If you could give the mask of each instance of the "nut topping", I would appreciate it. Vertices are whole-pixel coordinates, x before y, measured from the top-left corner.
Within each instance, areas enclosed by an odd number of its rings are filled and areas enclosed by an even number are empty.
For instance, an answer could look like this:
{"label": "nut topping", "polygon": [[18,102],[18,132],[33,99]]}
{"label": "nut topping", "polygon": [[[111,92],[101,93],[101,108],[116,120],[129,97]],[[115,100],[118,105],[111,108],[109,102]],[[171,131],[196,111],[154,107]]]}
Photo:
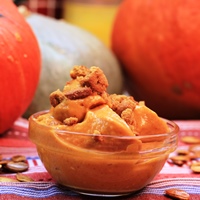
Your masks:
{"label": "nut topping", "polygon": [[81,99],[86,97],[92,94],[92,89],[88,87],[83,87],[72,91],[70,91],[66,93],[65,94],[66,97],[71,100]]}
{"label": "nut topping", "polygon": [[78,122],[78,118],[74,117],[71,117],[67,118],[63,121],[65,125],[71,126],[72,125],[77,123]]}
{"label": "nut topping", "polygon": [[55,107],[62,102],[65,98],[64,94],[59,90],[56,91],[51,93],[50,96],[50,102],[53,107]]}

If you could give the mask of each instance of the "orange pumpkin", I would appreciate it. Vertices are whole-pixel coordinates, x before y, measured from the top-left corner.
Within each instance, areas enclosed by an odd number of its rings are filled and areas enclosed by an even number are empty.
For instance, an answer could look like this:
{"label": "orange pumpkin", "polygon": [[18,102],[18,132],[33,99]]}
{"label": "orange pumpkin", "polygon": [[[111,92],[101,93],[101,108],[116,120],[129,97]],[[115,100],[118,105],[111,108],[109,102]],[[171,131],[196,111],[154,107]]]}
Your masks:
{"label": "orange pumpkin", "polygon": [[2,133],[11,127],[14,121],[23,114],[32,100],[38,83],[40,71],[41,62],[39,46],[35,37],[31,29],[21,14],[19,13],[17,8],[11,0],[0,0],[0,66],[1,70],[0,75],[0,133]]}
{"label": "orange pumpkin", "polygon": [[146,0],[124,0],[120,7],[115,20],[112,36],[112,48],[115,53],[122,64],[127,74],[127,83],[130,94],[134,96],[137,100],[144,100],[148,106],[157,112],[160,116],[175,119],[183,119],[200,118],[200,28],[200,1],[196,0],[192,1],[188,0],[184,1],[180,0],[156,0],[152,1]]}

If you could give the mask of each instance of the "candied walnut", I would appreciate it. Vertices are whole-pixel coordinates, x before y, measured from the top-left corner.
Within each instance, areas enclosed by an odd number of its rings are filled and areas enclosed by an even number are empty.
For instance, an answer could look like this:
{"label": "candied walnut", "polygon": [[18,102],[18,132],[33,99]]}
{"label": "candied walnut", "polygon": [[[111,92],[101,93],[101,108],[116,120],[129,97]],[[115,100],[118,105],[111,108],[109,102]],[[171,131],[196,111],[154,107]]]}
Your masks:
{"label": "candied walnut", "polygon": [[129,108],[133,111],[138,103],[138,102],[135,101],[133,97],[129,96],[113,94],[109,96],[108,97],[108,104],[110,108],[114,111],[120,116],[121,116],[121,113],[128,108]]}
{"label": "candied walnut", "polygon": [[65,125],[72,126],[72,125],[77,123],[78,122],[78,118],[74,117],[71,117],[67,118],[63,121]]}
{"label": "candied walnut", "polygon": [[50,102],[53,107],[55,107],[62,102],[65,98],[64,94],[63,94],[59,89],[55,91],[50,94]]}
{"label": "candied walnut", "polygon": [[80,79],[81,83],[81,85],[89,87],[91,87],[91,88],[93,91],[98,93],[99,94],[103,93],[105,90],[106,92],[106,90],[108,86],[108,82],[106,77],[101,69],[97,67],[93,66],[89,69],[89,72],[84,78]]}
{"label": "candied walnut", "polygon": [[133,112],[130,108],[126,108],[128,109],[123,110],[121,114],[121,118],[124,120],[125,120],[125,122],[129,125],[133,125],[134,123],[133,118],[134,120],[133,116]]}
{"label": "candied walnut", "polygon": [[96,93],[101,94],[106,91],[106,90],[108,86],[108,82],[106,77],[101,69],[95,66],[93,66],[88,69],[87,67],[83,66],[76,66],[71,70],[70,75],[73,79],[75,79],[79,82],[82,87],[86,87],[84,86],[91,88],[93,92],[98,92]]}
{"label": "candied walnut", "polygon": [[78,89],[66,92],[65,95],[68,99],[72,100],[81,99],[86,97],[92,94],[92,92],[91,88],[87,87],[81,87],[83,88],[78,88]]}
{"label": "candied walnut", "polygon": [[83,77],[87,75],[89,73],[89,69],[87,67],[83,66],[74,66],[74,68],[70,71],[70,75],[72,79],[75,79],[79,76],[83,76]]}

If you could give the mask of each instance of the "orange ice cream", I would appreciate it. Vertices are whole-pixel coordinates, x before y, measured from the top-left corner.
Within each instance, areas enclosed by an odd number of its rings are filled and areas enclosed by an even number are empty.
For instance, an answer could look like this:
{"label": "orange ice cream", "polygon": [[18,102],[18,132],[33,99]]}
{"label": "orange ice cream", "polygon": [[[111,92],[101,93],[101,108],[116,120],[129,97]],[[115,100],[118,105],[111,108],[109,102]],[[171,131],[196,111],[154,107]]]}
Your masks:
{"label": "orange ice cream", "polygon": [[122,95],[117,95],[115,94],[109,95],[106,91],[108,84],[107,80],[101,69],[97,67],[92,67],[89,69],[83,66],[75,66],[70,73],[72,80],[65,85],[63,91],[58,90],[50,94],[50,100],[52,107],[49,113],[42,117],[41,123],[50,124],[54,121],[56,126],[63,129],[75,132],[94,133],[101,135],[124,135],[130,136],[137,135],[144,135],[164,133],[168,132],[169,130],[166,123],[162,119],[157,116],[157,114],[145,106],[144,102],[138,102],[133,99],[133,97]]}
{"label": "orange ice cream", "polygon": [[[106,91],[108,84],[106,77],[100,68],[94,66],[90,68],[83,66],[75,66],[70,73],[72,80],[66,83],[62,91],[58,90],[50,94],[51,109],[43,114],[38,114],[30,118],[30,126],[29,130],[30,138],[37,144],[38,152],[46,168],[56,181],[71,188],[81,191],[92,191],[96,193],[125,193],[138,190],[150,182],[153,178],[162,168],[168,156],[169,152],[174,150],[166,148],[166,150],[161,153],[154,152],[150,157],[140,153],[140,151],[150,152],[152,148],[161,148],[165,145],[166,133],[171,131],[165,120],[161,119],[155,112],[145,106],[144,102],[136,102],[133,97],[123,95],[109,94]],[[159,136],[154,138],[154,134]],[[145,136],[153,136],[148,138]]]}

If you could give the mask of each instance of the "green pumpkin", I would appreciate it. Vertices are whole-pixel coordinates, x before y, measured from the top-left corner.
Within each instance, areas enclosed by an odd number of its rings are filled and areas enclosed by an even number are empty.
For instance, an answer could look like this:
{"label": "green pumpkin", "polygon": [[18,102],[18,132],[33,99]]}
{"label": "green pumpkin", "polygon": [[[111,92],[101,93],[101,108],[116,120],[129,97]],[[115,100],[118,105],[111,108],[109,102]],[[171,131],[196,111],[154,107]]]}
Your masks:
{"label": "green pumpkin", "polygon": [[25,114],[25,118],[36,112],[50,108],[49,98],[49,94],[57,89],[62,89],[66,82],[70,80],[69,71],[76,65],[85,65],[86,67],[97,66],[103,70],[109,82],[108,93],[121,93],[123,85],[123,78],[120,66],[116,58],[109,48],[104,45],[101,41],[92,34],[74,25],[68,23],[62,20],[58,20],[38,14],[29,14],[26,18],[37,38],[40,46],[42,57],[42,71],[39,84],[34,98],[31,104]]}

